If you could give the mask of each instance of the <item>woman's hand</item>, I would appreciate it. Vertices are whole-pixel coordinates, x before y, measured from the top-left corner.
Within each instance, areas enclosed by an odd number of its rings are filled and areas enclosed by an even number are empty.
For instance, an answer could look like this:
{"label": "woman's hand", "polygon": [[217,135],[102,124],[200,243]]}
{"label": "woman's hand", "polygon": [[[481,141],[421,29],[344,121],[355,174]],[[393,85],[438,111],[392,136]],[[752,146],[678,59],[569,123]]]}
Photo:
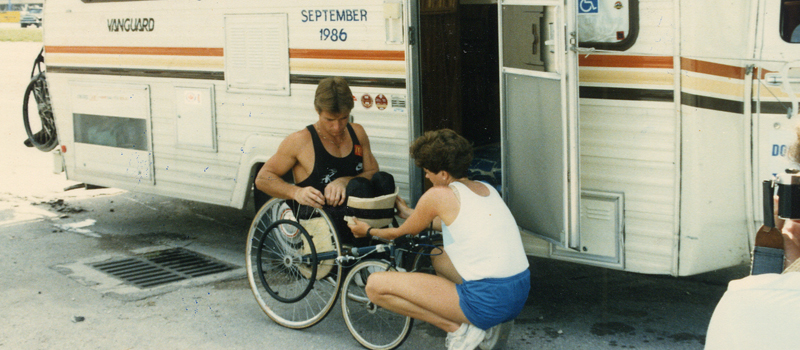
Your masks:
{"label": "woman's hand", "polygon": [[411,209],[406,203],[400,196],[396,196],[395,206],[397,210],[397,214],[400,218],[405,219],[407,219],[414,211],[414,209]]}
{"label": "woman's hand", "polygon": [[367,230],[371,227],[366,222],[360,221],[357,218],[353,217],[352,223],[348,223],[348,226],[353,234],[355,238],[360,238],[366,236]]}

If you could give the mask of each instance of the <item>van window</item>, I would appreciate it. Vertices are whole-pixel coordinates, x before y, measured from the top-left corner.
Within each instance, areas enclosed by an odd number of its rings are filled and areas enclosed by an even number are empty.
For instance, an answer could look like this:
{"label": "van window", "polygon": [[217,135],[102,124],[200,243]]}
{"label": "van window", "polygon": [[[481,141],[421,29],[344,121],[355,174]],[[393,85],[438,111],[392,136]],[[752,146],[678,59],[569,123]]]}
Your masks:
{"label": "van window", "polygon": [[228,91],[250,92],[285,95],[289,95],[289,66],[287,14],[244,14],[242,15],[225,15],[225,78]]}
{"label": "van window", "polygon": [[146,151],[149,149],[147,141],[146,122],[144,119],[74,113],[73,118],[74,134],[75,142],[128,149]]}
{"label": "van window", "polygon": [[638,35],[639,22],[638,9],[638,0],[601,1],[597,0],[578,0],[578,22],[580,46],[611,50],[626,50],[633,45]]}
{"label": "van window", "polygon": [[781,8],[781,17],[779,29],[782,39],[787,42],[794,43],[800,43],[800,0],[783,0]]}

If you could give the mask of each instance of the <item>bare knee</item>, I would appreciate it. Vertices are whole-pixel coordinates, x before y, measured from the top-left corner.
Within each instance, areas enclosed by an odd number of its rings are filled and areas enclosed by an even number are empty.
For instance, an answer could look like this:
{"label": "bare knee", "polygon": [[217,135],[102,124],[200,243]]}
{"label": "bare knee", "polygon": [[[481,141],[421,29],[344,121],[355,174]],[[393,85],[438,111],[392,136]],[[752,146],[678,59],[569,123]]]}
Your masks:
{"label": "bare knee", "polygon": [[381,271],[382,272],[377,272],[371,273],[368,277],[366,285],[365,290],[369,299],[374,301],[386,294],[388,290],[387,285],[390,280],[389,273]]}

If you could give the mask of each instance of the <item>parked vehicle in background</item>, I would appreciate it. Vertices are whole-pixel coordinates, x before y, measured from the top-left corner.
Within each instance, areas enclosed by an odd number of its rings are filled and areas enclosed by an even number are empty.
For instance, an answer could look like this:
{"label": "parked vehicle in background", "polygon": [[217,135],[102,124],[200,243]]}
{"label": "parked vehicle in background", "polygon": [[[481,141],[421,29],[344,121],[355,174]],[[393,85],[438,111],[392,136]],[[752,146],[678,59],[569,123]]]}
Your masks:
{"label": "parked vehicle in background", "polygon": [[257,195],[252,178],[285,137],[319,118],[309,104],[320,79],[336,75],[347,79],[356,101],[351,115],[364,127],[381,170],[392,173],[402,196],[413,202],[424,192],[424,176],[408,157],[409,143],[425,131],[447,127],[457,131],[475,145],[477,163],[469,171],[498,186],[518,222],[527,254],[639,273],[687,276],[749,263],[756,228],[763,224],[761,182],[793,166],[784,156],[800,118],[800,43],[792,43],[791,33],[800,22],[800,1],[584,0],[371,0],[219,1],[47,0],[48,21],[43,36],[48,90],[57,132],[56,165],[71,180],[240,208]]}
{"label": "parked vehicle in background", "polygon": [[20,18],[20,24],[22,28],[26,28],[28,26],[36,26],[37,28],[41,27],[42,23],[42,8],[29,8]]}

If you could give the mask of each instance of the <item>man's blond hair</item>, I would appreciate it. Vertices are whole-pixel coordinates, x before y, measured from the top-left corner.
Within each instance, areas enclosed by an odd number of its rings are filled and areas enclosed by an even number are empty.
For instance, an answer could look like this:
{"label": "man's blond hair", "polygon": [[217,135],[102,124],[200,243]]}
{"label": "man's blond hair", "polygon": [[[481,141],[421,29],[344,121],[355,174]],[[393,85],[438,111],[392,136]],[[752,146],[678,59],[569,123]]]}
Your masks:
{"label": "man's blond hair", "polygon": [[346,80],[340,77],[329,77],[320,81],[316,90],[314,105],[318,114],[324,111],[337,114],[344,112],[348,113],[354,108],[353,95]]}

